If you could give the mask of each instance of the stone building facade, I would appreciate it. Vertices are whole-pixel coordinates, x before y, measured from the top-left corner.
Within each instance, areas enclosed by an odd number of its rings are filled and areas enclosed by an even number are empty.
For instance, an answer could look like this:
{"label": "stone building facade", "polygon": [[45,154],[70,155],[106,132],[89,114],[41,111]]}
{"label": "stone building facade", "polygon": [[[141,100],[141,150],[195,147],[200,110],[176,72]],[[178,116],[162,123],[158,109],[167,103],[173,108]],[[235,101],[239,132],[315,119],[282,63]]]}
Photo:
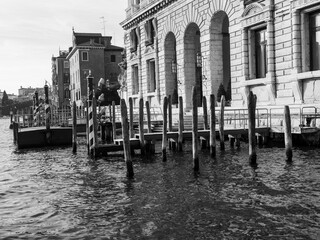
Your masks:
{"label": "stone building facade", "polygon": [[127,65],[127,96],[133,98],[136,104],[138,98],[142,97],[153,105],[159,105],[165,95],[178,95],[183,97],[185,108],[191,108],[191,92],[194,85],[197,89],[200,101],[202,95],[208,98],[211,93],[217,95],[218,88],[222,84],[225,90],[231,92],[231,105],[235,107],[246,106],[246,94],[250,91],[257,95],[257,105],[268,106],[290,104],[309,104],[314,105],[320,103],[320,2],[315,0],[179,0],[128,0],[128,7],[126,11],[126,18],[121,25],[125,31],[125,42]]}
{"label": "stone building facade", "polygon": [[52,71],[52,105],[58,108],[63,108],[70,107],[70,91],[69,87],[70,83],[70,73],[69,62],[66,58],[69,52],[66,50],[59,50],[59,54],[57,57],[53,56],[51,57]]}
{"label": "stone building facade", "polygon": [[123,48],[111,44],[112,36],[103,36],[99,33],[79,33],[73,31],[73,44],[66,58],[69,62],[70,68],[70,86],[71,92],[70,96],[71,102],[75,101],[78,106],[84,106],[87,95],[87,77],[90,71],[92,77],[95,90],[97,89],[98,81],[103,78],[110,81],[110,85],[118,84],[118,76],[121,71],[118,65],[122,60],[122,54]]}

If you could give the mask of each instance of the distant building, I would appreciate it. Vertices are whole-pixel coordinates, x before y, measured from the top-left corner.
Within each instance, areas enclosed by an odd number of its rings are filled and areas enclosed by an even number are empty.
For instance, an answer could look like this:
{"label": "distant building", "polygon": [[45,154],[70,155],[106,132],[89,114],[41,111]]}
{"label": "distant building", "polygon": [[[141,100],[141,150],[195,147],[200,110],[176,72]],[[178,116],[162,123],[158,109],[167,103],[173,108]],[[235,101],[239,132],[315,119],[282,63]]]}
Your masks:
{"label": "distant building", "polygon": [[52,56],[51,60],[52,66],[52,98],[51,98],[53,106],[61,108],[65,107],[70,106],[70,88],[69,90],[70,82],[70,73],[69,62],[66,58],[69,52],[67,51],[63,51],[59,50],[59,56],[56,57]]}
{"label": "distant building", "polygon": [[177,92],[183,97],[185,108],[191,108],[191,97],[192,87],[196,88],[201,103],[201,96],[209,97],[211,93],[216,95],[221,84],[230,96],[232,106],[246,107],[247,95],[250,90],[257,95],[257,105],[261,106],[291,104],[320,104],[320,2],[313,0],[197,0],[190,1],[164,0],[133,0],[128,2],[128,6],[126,10],[126,18],[121,24],[125,32],[125,44],[127,64],[127,96],[133,98],[137,104],[139,98],[143,97],[153,105],[160,105],[164,96],[173,95]]}
{"label": "distant building", "polygon": [[112,37],[108,36],[103,36],[99,33],[77,33],[73,31],[73,45],[71,50],[66,59],[69,60],[70,66],[70,78],[71,102],[76,101],[77,106],[83,106],[87,95],[87,80],[86,78],[90,71],[94,79],[93,81],[95,90],[100,79],[100,78],[109,79],[110,84],[116,83],[118,76],[120,73],[120,69],[118,65],[122,60],[121,52],[123,51],[123,48],[117,46],[111,45],[111,41]]}
{"label": "distant building", "polygon": [[14,99],[20,102],[31,100],[33,100],[33,98],[34,94],[37,90],[39,98],[44,98],[44,88],[35,87],[37,88],[30,87],[26,88],[25,88],[21,86],[20,85],[20,89],[18,89],[18,96],[16,96],[12,94],[12,96],[11,97],[9,93],[8,96],[9,99]]}
{"label": "distant building", "polygon": [[18,96],[14,94],[7,94],[8,98],[8,99],[13,100],[18,100]]}

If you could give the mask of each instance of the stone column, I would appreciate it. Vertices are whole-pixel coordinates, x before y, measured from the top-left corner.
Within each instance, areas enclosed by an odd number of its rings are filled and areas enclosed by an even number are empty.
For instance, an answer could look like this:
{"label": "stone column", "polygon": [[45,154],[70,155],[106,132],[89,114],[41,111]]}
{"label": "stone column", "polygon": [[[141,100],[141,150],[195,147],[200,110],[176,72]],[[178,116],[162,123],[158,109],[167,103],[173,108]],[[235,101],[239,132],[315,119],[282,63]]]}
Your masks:
{"label": "stone column", "polygon": [[300,28],[301,30],[300,23],[301,23],[300,18],[300,13],[299,11],[295,11],[293,12],[292,23],[292,37],[293,41],[292,45],[293,51],[293,72],[296,73],[300,73],[302,69],[300,68],[302,67],[301,60],[302,55],[301,52],[301,33]]}
{"label": "stone column", "polygon": [[139,98],[143,98],[142,80],[142,56],[141,45],[142,45],[141,41],[140,28],[138,27],[135,29],[138,40],[138,47],[137,52],[139,61],[138,64],[139,80]]}
{"label": "stone column", "polygon": [[243,67],[242,71],[243,70],[242,74],[244,78],[244,80],[247,80],[249,75],[249,66],[248,59],[249,61],[248,41],[248,31],[245,27],[242,31],[242,49]]}
{"label": "stone column", "polygon": [[152,22],[155,32],[154,40],[155,58],[155,69],[156,87],[156,95],[159,105],[160,105],[161,98],[160,93],[160,87],[159,70],[159,52],[158,39],[158,35],[157,20],[155,19],[153,19]]}
{"label": "stone column", "polygon": [[269,78],[271,82],[267,84],[267,89],[269,93],[270,99],[273,103],[275,103],[276,93],[276,89],[275,68],[275,43],[274,22],[274,7],[272,4],[271,8],[269,18],[267,22],[267,53],[268,69],[267,78]]}

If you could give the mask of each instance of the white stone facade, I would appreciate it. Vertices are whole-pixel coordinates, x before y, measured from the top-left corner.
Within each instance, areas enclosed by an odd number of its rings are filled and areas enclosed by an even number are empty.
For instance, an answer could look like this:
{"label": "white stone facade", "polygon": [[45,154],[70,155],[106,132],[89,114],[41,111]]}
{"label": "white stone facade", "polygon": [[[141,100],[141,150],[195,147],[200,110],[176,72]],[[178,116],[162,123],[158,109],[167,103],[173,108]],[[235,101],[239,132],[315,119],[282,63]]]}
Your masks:
{"label": "white stone facade", "polygon": [[[134,2],[129,1],[129,5],[127,11],[127,17],[121,24],[125,30],[125,43],[127,63],[127,97],[133,97],[136,107],[141,96],[153,105],[161,105],[161,101],[165,95],[173,95],[176,87],[179,96],[183,96],[185,109],[191,107],[191,92],[192,86],[196,86],[201,94],[208,98],[211,93],[217,95],[218,87],[222,83],[226,90],[231,90],[231,105],[235,107],[246,106],[246,94],[250,91],[257,95],[257,106],[269,105],[300,104],[320,105],[320,70],[310,70],[310,46],[308,24],[309,15],[320,10],[320,2],[313,0],[266,0],[262,1],[226,0],[162,0]],[[258,77],[256,51],[253,46],[255,33],[261,29],[266,31],[265,63],[266,73],[264,77]],[[147,63],[151,60],[155,62],[154,73],[151,73]],[[155,76],[155,88],[150,90],[150,83],[151,75]],[[201,67],[197,66],[197,55],[200,55],[202,62]],[[131,50],[134,39],[136,33],[136,49]],[[177,72],[171,69],[176,64]],[[155,33],[150,35],[149,28]],[[153,42],[148,42],[151,35]],[[153,24],[148,26],[148,21]]]}

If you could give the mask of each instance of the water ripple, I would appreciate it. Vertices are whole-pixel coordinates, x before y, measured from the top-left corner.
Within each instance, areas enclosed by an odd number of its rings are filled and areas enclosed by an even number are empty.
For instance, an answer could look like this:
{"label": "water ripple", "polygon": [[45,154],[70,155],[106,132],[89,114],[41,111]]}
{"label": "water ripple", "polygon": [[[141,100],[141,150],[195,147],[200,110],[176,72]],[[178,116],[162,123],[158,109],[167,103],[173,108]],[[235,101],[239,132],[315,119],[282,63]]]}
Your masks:
{"label": "water ripple", "polygon": [[7,122],[0,120],[0,128],[3,134],[0,140],[0,166],[0,239],[181,239],[320,239],[320,150],[311,148],[294,148],[293,164],[286,163],[283,148],[257,148],[258,160],[258,168],[253,168],[248,165],[248,145],[243,143],[239,150],[227,148],[225,152],[218,151],[216,160],[210,159],[208,150],[200,151],[200,173],[195,175],[192,169],[192,155],[190,143],[184,145],[186,151],[179,153],[168,151],[168,162],[162,162],[160,145],[156,147],[157,154],[143,158],[137,156],[133,158],[135,174],[134,180],[127,179],[124,161],[118,156],[94,160],[89,159],[86,152],[85,139],[80,139],[77,154],[72,154],[71,148],[54,148],[17,150],[12,142],[12,132],[7,127]]}

